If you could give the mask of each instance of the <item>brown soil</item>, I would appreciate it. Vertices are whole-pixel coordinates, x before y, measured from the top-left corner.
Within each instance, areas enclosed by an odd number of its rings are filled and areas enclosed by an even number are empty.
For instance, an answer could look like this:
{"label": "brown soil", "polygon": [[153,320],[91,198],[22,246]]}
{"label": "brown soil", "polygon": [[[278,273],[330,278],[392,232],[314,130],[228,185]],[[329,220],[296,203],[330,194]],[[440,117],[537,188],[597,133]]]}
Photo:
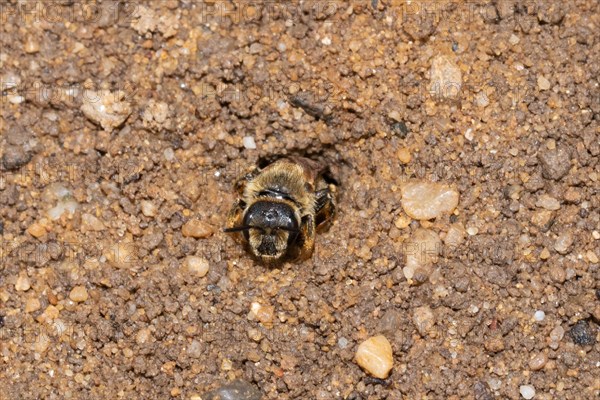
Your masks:
{"label": "brown soil", "polygon": [[[300,5],[181,1],[139,3],[17,2],[1,3],[0,228],[2,239],[0,278],[0,399],[192,399],[238,378],[259,389],[265,399],[519,399],[521,385],[532,385],[536,399],[594,399],[599,397],[600,243],[600,6],[597,0],[403,3],[379,0],[368,2],[305,1]],[[329,231],[319,235],[313,258],[272,270],[255,264],[222,229],[233,198],[232,183],[247,166],[293,153],[327,162],[339,184],[338,217]],[[405,225],[399,190],[408,179],[439,181],[459,189],[460,203],[453,215]],[[431,273],[408,283],[402,271],[409,236],[421,226],[445,236],[451,226],[468,233],[458,246],[445,246]],[[352,360],[359,342],[382,333],[394,349],[394,371],[385,381],[371,378]],[[443,90],[431,91],[429,77],[433,58],[444,54],[462,70],[461,92],[449,99]],[[86,95],[109,90],[114,121],[82,109]],[[426,331],[417,330],[413,319],[422,306],[432,309],[434,322]],[[191,273],[183,260],[193,254],[209,262],[209,274]],[[47,213],[61,201],[78,207],[55,220]],[[256,149],[244,149],[245,136],[254,138]],[[263,306],[258,319],[250,312],[254,302]],[[546,312],[542,321],[534,319],[535,311]]]}

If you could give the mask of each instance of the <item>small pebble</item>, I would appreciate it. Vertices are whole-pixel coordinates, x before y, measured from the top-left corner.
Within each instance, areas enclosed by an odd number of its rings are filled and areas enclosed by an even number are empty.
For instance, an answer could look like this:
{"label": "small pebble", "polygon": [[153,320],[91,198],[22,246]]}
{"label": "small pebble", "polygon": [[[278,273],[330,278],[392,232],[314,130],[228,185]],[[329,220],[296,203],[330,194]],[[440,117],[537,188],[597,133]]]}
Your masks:
{"label": "small pebble", "polygon": [[141,328],[136,335],[135,339],[137,344],[143,344],[149,341],[151,337],[151,331],[147,328]]}
{"label": "small pebble", "polygon": [[404,249],[406,256],[406,261],[403,272],[406,279],[413,279],[416,270],[420,268],[427,268],[437,261],[438,257],[442,250],[442,244],[441,240],[436,232],[428,229],[418,228],[411,236],[405,244]]}
{"label": "small pebble", "polygon": [[549,336],[551,341],[550,346],[553,349],[557,349],[559,345],[559,342],[563,339],[565,331],[563,327],[559,325],[556,327],[551,331]]}
{"label": "small pebble", "polygon": [[260,322],[263,326],[268,327],[272,327],[273,323],[274,315],[274,307],[272,306],[263,305],[257,302],[252,302],[250,310],[248,317],[248,319],[252,320],[256,320]]}
{"label": "small pebble", "polygon": [[540,310],[539,310],[534,313],[534,319],[539,322],[544,320],[545,318],[545,312]]}
{"label": "small pebble", "polygon": [[244,148],[249,149],[256,149],[257,147],[254,138],[249,136],[247,136],[243,138],[243,144]]}
{"label": "small pebble", "polygon": [[542,148],[538,154],[538,159],[542,167],[542,173],[544,178],[548,179],[559,180],[569,172],[571,164],[570,163],[570,153],[563,145],[553,150],[545,149]]}
{"label": "small pebble", "polygon": [[193,340],[190,344],[187,349],[187,353],[190,357],[195,358],[200,358],[202,355],[202,344],[197,340]]}
{"label": "small pebble", "polygon": [[29,313],[37,311],[41,308],[41,304],[39,300],[38,299],[34,297],[35,298],[30,298],[26,301],[25,308],[25,313]]}
{"label": "small pebble", "polygon": [[229,371],[232,369],[233,365],[232,361],[230,359],[224,358],[221,363],[221,370],[225,371]]}
{"label": "small pebble", "polygon": [[529,367],[530,369],[535,371],[540,370],[545,366],[548,361],[548,356],[544,353],[539,353],[530,359],[529,363]]}
{"label": "small pebble", "polygon": [[144,200],[140,201],[141,210],[143,214],[143,215],[149,217],[153,217],[157,215],[157,208],[152,201]]}
{"label": "small pebble", "polygon": [[[490,103],[489,99],[487,95],[484,91],[482,91],[477,94],[475,98],[475,102],[479,107],[484,108]],[[471,141],[473,139],[467,139]]]}
{"label": "small pebble", "polygon": [[412,158],[409,149],[405,147],[404,147],[397,151],[398,160],[399,159],[401,163],[406,164],[410,163],[410,162]]}
{"label": "small pebble", "polygon": [[66,212],[70,214],[74,214],[77,209],[79,205],[75,200],[68,196],[67,196],[60,200],[59,200],[56,206],[50,209],[49,209],[47,213],[50,219],[55,220],[60,219],[62,215]]}
{"label": "small pebble", "polygon": [[546,194],[544,194],[540,196],[536,202],[536,207],[544,208],[544,209],[553,211],[555,210],[559,210],[561,206],[560,203],[557,199],[550,196]]}
{"label": "small pebble", "polygon": [[25,52],[31,54],[39,52],[40,48],[40,43],[31,36],[29,36],[26,41],[25,44],[24,48]]}
{"label": "small pebble", "polygon": [[584,320],[580,320],[573,326],[569,332],[569,335],[572,339],[574,343],[582,346],[593,345],[596,343],[596,329],[592,328],[588,322]]}
{"label": "small pebble", "polygon": [[442,99],[453,98],[459,95],[462,87],[462,73],[460,67],[450,57],[443,55],[439,55],[433,59],[430,71],[430,93],[433,93],[436,99]]}
{"label": "small pebble", "polygon": [[163,152],[163,155],[166,160],[170,162],[174,160],[175,160],[175,153],[173,149],[169,147],[170,148],[166,148]]}
{"label": "small pebble", "polygon": [[474,137],[473,130],[472,128],[468,128],[465,132],[464,134],[465,138],[469,141],[473,141]]}
{"label": "small pebble", "polygon": [[31,235],[36,238],[39,238],[43,236],[47,233],[47,231],[44,226],[38,223],[34,223],[28,227],[27,232]]}
{"label": "small pebble", "polygon": [[550,277],[554,282],[559,283],[563,283],[566,279],[566,272],[563,266],[556,264],[552,264],[554,265],[551,265],[549,273]]}
{"label": "small pebble", "polygon": [[81,215],[82,232],[93,231],[97,231],[95,232],[101,231],[105,229],[105,225],[99,219],[92,215],[87,213]]}
{"label": "small pebble", "polygon": [[579,203],[581,199],[582,196],[580,192],[576,188],[570,187],[564,192],[564,200],[570,203]]}
{"label": "small pebble", "polygon": [[358,347],[355,357],[356,362],[368,373],[373,376],[380,379],[385,379],[388,377],[393,365],[393,353],[391,345],[385,336],[380,335],[378,336],[372,337],[361,343]]}
{"label": "small pebble", "polygon": [[430,307],[426,306],[422,306],[415,309],[412,317],[412,321],[422,337],[426,336],[435,323],[435,318],[433,313]]}
{"label": "small pebble", "polygon": [[157,130],[163,129],[167,122],[169,117],[169,107],[168,103],[156,101],[152,99],[148,103],[145,109],[142,114],[142,119],[145,126],[150,127]]}
{"label": "small pebble", "polygon": [[259,389],[255,386],[247,382],[241,380],[237,380],[230,383],[223,385],[216,389],[201,396],[202,399],[211,400],[261,400],[263,396]]}
{"label": "small pebble", "polygon": [[50,305],[44,310],[43,314],[45,320],[49,320],[51,321],[55,320],[59,317],[60,311],[57,307]]}
{"label": "small pebble", "polygon": [[210,237],[214,232],[213,228],[207,224],[203,222],[196,219],[192,219],[182,226],[182,233],[184,237],[205,238]]}
{"label": "small pebble", "polygon": [[600,261],[598,257],[594,251],[590,250],[589,249],[586,253],[586,257],[590,263],[595,264],[596,264]]}
{"label": "small pebble", "polygon": [[558,238],[556,240],[554,245],[554,249],[559,253],[564,255],[568,253],[570,248],[573,243],[573,236],[570,231],[568,231],[560,234]]}
{"label": "small pebble", "polygon": [[519,43],[520,41],[519,37],[513,34],[511,34],[511,36],[509,38],[509,42],[511,45],[515,45]]}
{"label": "small pebble", "polygon": [[43,354],[48,348],[50,344],[50,336],[48,335],[39,335],[39,336],[34,342],[33,348],[35,352],[39,354]]}
{"label": "small pebble", "polygon": [[477,235],[478,231],[478,228],[476,227],[468,227],[466,231],[467,232],[469,236],[473,236]]}
{"label": "small pebble", "polygon": [[31,285],[30,281],[28,277],[25,273],[21,273],[18,277],[15,284],[15,290],[20,291],[26,291],[30,289]]}
{"label": "small pebble", "polygon": [[499,390],[502,386],[502,382],[500,379],[494,378],[489,378],[487,382],[491,390]]}
{"label": "small pebble", "polygon": [[72,301],[77,302],[85,302],[88,298],[88,293],[85,287],[83,286],[75,286],[71,291],[69,295],[69,297]]}
{"label": "small pebble", "polygon": [[546,78],[543,76],[539,76],[537,79],[538,88],[541,90],[546,90],[550,89],[551,85],[550,81]]}
{"label": "small pebble", "polygon": [[261,332],[259,329],[251,328],[247,331],[247,333],[249,338],[256,342],[259,342],[262,338],[263,337]]}
{"label": "small pebble", "polygon": [[121,90],[112,92],[105,90],[95,91],[87,90],[86,95],[82,97],[83,103],[80,108],[84,115],[93,122],[99,125],[105,130],[110,132],[122,125],[132,112],[132,108],[129,102],[125,101],[126,92]]}
{"label": "small pebble", "polygon": [[485,349],[491,352],[497,353],[503,351],[505,348],[505,344],[503,339],[499,336],[492,336],[485,341],[484,345]]}
{"label": "small pebble", "polygon": [[543,209],[534,212],[531,219],[532,224],[546,231],[549,227],[553,217],[553,212],[549,210]]}
{"label": "small pebble", "polygon": [[461,223],[456,223],[451,225],[446,234],[444,238],[444,244],[450,248],[450,249],[455,248],[459,246],[464,242],[465,238],[466,231]]}
{"label": "small pebble", "polygon": [[209,265],[208,261],[204,258],[196,256],[187,256],[184,262],[184,264],[186,271],[198,277],[204,277],[208,273],[209,269]]}
{"label": "small pebble", "polygon": [[403,213],[395,220],[394,225],[399,229],[404,229],[408,227],[412,221],[411,218],[406,215],[406,214]]}
{"label": "small pebble", "polygon": [[414,219],[423,220],[427,220],[435,218],[443,214],[451,214],[457,206],[459,201],[459,194],[455,189],[443,184],[432,182],[419,181],[406,184],[402,189],[402,206],[405,212]]}
{"label": "small pebble", "polygon": [[344,337],[340,337],[338,340],[338,347],[341,349],[345,349],[348,345],[348,340]]}
{"label": "small pebble", "polygon": [[521,385],[519,389],[520,394],[523,398],[528,400],[533,398],[535,395],[535,389],[533,386],[529,385]]}

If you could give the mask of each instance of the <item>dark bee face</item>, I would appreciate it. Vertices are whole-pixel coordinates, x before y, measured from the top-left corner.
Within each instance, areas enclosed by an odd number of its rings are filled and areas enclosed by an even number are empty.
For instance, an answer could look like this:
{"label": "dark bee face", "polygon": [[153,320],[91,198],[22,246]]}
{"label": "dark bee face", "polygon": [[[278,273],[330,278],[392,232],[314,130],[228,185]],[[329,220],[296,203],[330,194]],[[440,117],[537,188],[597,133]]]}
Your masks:
{"label": "dark bee face", "polygon": [[277,260],[284,256],[289,245],[293,243],[298,234],[299,224],[292,208],[288,205],[284,203],[268,201],[258,201],[249,207],[246,212],[243,221],[244,226],[250,227],[250,229],[245,231],[244,235],[250,244],[253,251],[258,256],[262,258]]}

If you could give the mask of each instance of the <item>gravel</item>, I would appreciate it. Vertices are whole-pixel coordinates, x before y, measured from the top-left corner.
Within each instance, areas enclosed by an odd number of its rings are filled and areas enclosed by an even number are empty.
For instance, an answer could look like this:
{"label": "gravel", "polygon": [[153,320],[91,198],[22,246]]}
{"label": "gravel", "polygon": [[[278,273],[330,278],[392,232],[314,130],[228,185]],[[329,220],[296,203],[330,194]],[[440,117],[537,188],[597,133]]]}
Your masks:
{"label": "gravel", "polygon": [[569,172],[570,166],[570,151],[565,147],[562,146],[552,150],[548,149],[544,149],[538,154],[538,158],[541,164],[544,177],[548,179],[559,180],[565,176]]}
{"label": "gravel", "polygon": [[236,380],[207,393],[203,394],[201,398],[208,400],[261,400],[262,396],[261,392],[253,385],[247,382],[239,380]]}
{"label": "gravel", "polygon": [[425,220],[436,218],[443,214],[450,214],[457,207],[459,200],[459,193],[446,185],[432,182],[412,182],[405,185],[402,189],[402,205],[405,212],[414,219]]}
{"label": "gravel", "polygon": [[370,338],[361,343],[356,350],[355,359],[357,363],[371,375],[380,379],[384,379],[388,377],[393,366],[393,353],[391,345],[385,336],[379,335]]}
{"label": "gravel", "polygon": [[596,342],[596,336],[598,332],[597,327],[593,328],[588,322],[584,320],[580,320],[569,330],[569,335],[575,344],[583,346],[590,345],[594,345]]}
{"label": "gravel", "polygon": [[[518,399],[520,384],[535,387],[535,398],[597,399],[599,242],[598,42],[598,1],[530,2],[524,8],[509,2],[426,4],[419,2],[335,2],[271,3],[259,9],[222,2],[169,1],[145,2],[134,10],[113,1],[93,2],[95,12],[81,9],[83,2],[53,2],[52,9],[23,7],[26,2],[4,2],[0,39],[0,80],[4,83],[0,119],[0,315],[3,394],[8,398],[156,398],[199,399],[240,379],[264,400],[324,399]],[[291,155],[305,155],[328,166],[330,178],[338,182],[337,213],[330,228],[317,232],[313,257],[271,268],[256,264],[235,240],[222,231],[235,195],[234,182],[254,165]],[[373,376],[354,361],[359,344],[383,334],[391,344],[393,369],[385,380]],[[255,149],[245,147],[244,138],[253,138]],[[543,322],[534,318],[543,309]]]}
{"label": "gravel", "polygon": [[520,393],[523,398],[528,400],[534,398],[536,393],[535,388],[531,385],[522,385],[518,388]]}

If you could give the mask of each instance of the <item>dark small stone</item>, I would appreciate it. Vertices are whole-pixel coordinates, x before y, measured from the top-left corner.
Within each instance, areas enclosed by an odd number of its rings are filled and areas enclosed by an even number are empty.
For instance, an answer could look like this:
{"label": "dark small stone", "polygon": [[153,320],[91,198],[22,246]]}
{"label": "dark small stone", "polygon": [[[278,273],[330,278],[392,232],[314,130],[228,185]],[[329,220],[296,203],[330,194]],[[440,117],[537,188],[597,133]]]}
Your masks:
{"label": "dark small stone", "polygon": [[173,229],[179,229],[183,224],[185,220],[181,212],[177,211],[171,217],[169,221],[169,226]]}
{"label": "dark small stone", "polygon": [[570,153],[566,147],[558,147],[553,150],[544,150],[538,153],[538,159],[541,165],[544,178],[548,179],[559,180],[569,172],[570,168]]}
{"label": "dark small stone", "polygon": [[596,335],[593,329],[588,322],[584,320],[580,320],[572,327],[569,333],[574,343],[580,345],[584,346],[589,345],[594,345],[596,341],[595,337]]}
{"label": "dark small stone", "polygon": [[4,326],[5,318],[4,316],[0,315],[0,328],[2,328]]}
{"label": "dark small stone", "polygon": [[600,289],[597,289],[596,292],[596,296],[598,299],[599,301],[600,299]]}
{"label": "dark small stone", "polygon": [[401,121],[399,122],[395,122],[391,124],[391,128],[393,132],[401,138],[403,139],[407,137],[409,130],[405,123]]}
{"label": "dark small stone", "polygon": [[31,159],[31,155],[20,146],[12,146],[10,145],[5,148],[5,150],[1,160],[2,162],[2,166],[4,170],[15,170],[28,163]]}
{"label": "dark small stone", "polygon": [[203,399],[210,400],[260,400],[262,396],[261,392],[253,385],[247,382],[241,380],[237,380],[224,385],[219,388],[207,393],[202,396]]}
{"label": "dark small stone", "polygon": [[478,381],[474,386],[474,396],[476,400],[491,400],[494,398],[491,393],[489,387],[487,383],[482,381]]}
{"label": "dark small stone", "polygon": [[141,242],[142,242],[142,247],[146,250],[151,251],[155,249],[162,242],[164,235],[160,232],[155,232],[144,235]]}
{"label": "dark small stone", "polygon": [[470,297],[462,293],[451,293],[451,294],[443,298],[442,302],[445,306],[450,308],[455,311],[458,311],[469,307]]}
{"label": "dark small stone", "polygon": [[326,122],[330,122],[333,117],[328,111],[327,106],[323,104],[318,103],[314,100],[314,96],[310,93],[306,92],[302,92],[290,97],[290,104],[295,107],[300,108],[308,114],[314,118],[318,120],[322,120]]}
{"label": "dark small stone", "polygon": [[0,221],[0,234],[3,234],[4,232],[4,222],[2,221]]}
{"label": "dark small stone", "polygon": [[391,386],[392,382],[392,380],[387,380],[368,376],[364,378],[364,383],[367,385],[371,384],[374,385],[380,385],[386,387],[387,387]]}

